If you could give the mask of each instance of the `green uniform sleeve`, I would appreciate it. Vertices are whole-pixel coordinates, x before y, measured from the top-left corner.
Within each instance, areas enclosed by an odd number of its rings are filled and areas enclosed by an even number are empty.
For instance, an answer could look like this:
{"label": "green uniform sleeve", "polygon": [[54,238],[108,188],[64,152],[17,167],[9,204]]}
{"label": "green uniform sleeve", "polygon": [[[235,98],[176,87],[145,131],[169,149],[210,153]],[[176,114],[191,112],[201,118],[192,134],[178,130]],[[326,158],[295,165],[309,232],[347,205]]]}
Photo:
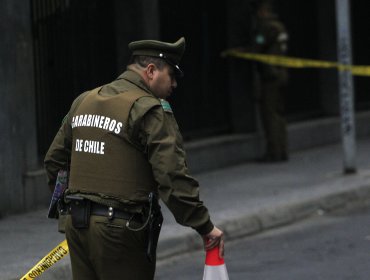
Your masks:
{"label": "green uniform sleeve", "polygon": [[[208,211],[199,197],[199,183],[192,177],[188,173],[185,160],[186,156],[183,148],[181,135],[179,131],[178,126],[172,112],[165,112],[161,105],[152,106],[148,111],[148,105],[146,99],[142,98],[135,103],[130,115],[129,124],[135,125],[139,125],[137,137],[144,147],[153,170],[154,177],[158,184],[158,189],[160,197],[173,214],[177,222],[182,225],[192,227],[201,235],[208,234],[213,228]],[[144,111],[145,114],[139,113]]]}
{"label": "green uniform sleeve", "polygon": [[68,121],[68,114],[63,122],[52,143],[45,157],[44,162],[44,166],[47,174],[48,180],[48,186],[54,186],[56,180],[57,174],[60,169],[65,169],[68,167],[68,163],[70,158],[71,144],[71,127]]}
{"label": "green uniform sleeve", "polygon": [[71,153],[72,137],[72,132],[71,123],[72,113],[87,93],[86,93],[79,96],[73,103],[70,110],[66,116],[63,120],[61,126],[48,150],[44,160],[44,165],[48,179],[48,186],[54,186],[56,181],[58,171],[61,169],[67,169],[69,165]]}

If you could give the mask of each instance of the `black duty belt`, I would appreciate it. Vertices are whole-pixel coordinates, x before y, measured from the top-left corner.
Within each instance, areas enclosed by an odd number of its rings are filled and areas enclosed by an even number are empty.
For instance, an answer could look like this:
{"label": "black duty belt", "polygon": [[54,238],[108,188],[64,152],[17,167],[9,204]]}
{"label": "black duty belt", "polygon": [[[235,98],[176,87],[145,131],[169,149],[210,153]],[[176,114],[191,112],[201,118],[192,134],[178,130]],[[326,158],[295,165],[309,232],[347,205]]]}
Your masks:
{"label": "black duty belt", "polygon": [[142,222],[142,218],[140,214],[136,214],[125,211],[108,206],[96,203],[82,197],[72,195],[66,197],[69,201],[69,214],[76,217],[82,217],[86,221],[87,218],[92,215],[99,216],[107,217],[109,219],[115,219],[115,218],[128,220],[133,221]]}
{"label": "black duty belt", "polygon": [[133,220],[140,221],[139,216],[132,213],[126,212],[119,209],[115,209],[115,208],[103,205],[97,203],[91,202],[90,215],[103,216],[108,218],[109,219],[119,218],[120,219]]}

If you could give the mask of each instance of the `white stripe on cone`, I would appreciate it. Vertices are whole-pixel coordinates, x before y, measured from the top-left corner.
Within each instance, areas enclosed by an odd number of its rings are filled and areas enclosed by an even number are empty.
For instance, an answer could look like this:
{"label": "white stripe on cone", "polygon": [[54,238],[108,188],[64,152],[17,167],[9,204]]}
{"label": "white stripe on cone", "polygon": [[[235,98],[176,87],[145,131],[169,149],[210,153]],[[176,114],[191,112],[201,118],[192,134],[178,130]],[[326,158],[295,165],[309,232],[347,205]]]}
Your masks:
{"label": "white stripe on cone", "polygon": [[229,280],[229,279],[224,259],[220,258],[219,257],[219,250],[218,246],[206,252],[205,268],[204,269],[203,280]]}

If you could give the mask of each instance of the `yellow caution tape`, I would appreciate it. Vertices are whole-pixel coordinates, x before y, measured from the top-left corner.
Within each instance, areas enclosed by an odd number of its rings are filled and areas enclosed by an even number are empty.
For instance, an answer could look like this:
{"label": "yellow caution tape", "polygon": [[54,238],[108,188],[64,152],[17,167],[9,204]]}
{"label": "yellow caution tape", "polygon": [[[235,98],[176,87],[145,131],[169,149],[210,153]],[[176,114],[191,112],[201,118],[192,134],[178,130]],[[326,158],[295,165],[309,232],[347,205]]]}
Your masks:
{"label": "yellow caution tape", "polygon": [[222,57],[228,56],[257,61],[263,63],[279,66],[291,68],[336,68],[340,71],[351,71],[353,75],[362,76],[370,76],[370,66],[362,65],[359,66],[342,64],[335,62],[316,60],[297,58],[285,56],[272,55],[268,55],[255,53],[244,52],[233,49],[224,51],[221,55]]}
{"label": "yellow caution tape", "polygon": [[22,280],[29,280],[34,279],[39,276],[45,271],[53,265],[64,257],[69,253],[68,245],[66,240],[64,240],[48,254],[39,262],[28,272],[23,276],[19,279]]}

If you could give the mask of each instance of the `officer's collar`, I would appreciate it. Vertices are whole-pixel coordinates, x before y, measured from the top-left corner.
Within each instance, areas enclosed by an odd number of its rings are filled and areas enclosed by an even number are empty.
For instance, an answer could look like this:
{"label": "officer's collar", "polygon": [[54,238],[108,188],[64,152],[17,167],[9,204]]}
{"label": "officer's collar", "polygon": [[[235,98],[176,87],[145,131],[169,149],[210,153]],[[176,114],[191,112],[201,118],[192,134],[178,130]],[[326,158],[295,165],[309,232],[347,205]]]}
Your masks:
{"label": "officer's collar", "polygon": [[142,78],[139,74],[132,70],[127,70],[121,74],[117,79],[117,80],[124,79],[131,83],[132,83],[143,90],[153,95],[149,88],[147,86]]}

